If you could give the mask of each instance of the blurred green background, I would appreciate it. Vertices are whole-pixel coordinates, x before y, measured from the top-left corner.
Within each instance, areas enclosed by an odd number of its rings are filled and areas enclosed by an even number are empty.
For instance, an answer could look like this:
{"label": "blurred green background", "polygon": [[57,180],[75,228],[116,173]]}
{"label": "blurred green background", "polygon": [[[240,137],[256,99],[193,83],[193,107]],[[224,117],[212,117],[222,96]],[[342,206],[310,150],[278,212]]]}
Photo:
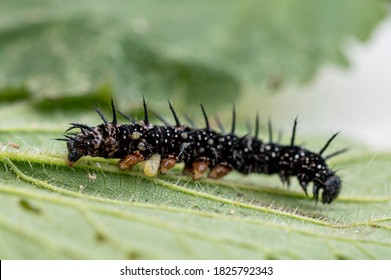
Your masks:
{"label": "blurred green background", "polygon": [[386,15],[387,2],[378,0],[330,0],[326,1],[296,0],[192,1],[188,0],[148,1],[129,0],[125,1],[88,0],[83,2],[71,0],[66,2],[53,0],[18,1],[4,0],[0,4],[0,101],[31,99],[37,108],[48,110],[78,110],[101,103],[104,107],[109,97],[114,96],[120,103],[123,110],[130,111],[139,106],[141,97],[145,96],[155,106],[169,98],[181,109],[188,110],[198,106],[198,100],[213,106],[213,110],[227,110],[233,102],[239,102],[247,94],[253,102],[251,110],[262,109],[262,102],[270,95],[290,86],[310,82],[326,62],[345,67],[350,65],[343,49],[349,40],[367,41],[374,29]]}

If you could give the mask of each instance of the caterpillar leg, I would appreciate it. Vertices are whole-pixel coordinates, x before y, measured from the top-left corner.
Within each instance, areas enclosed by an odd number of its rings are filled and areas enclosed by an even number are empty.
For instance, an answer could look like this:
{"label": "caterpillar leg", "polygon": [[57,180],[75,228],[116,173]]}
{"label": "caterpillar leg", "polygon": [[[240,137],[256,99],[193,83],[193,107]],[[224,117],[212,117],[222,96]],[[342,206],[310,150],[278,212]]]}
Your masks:
{"label": "caterpillar leg", "polygon": [[298,174],[298,176],[297,177],[300,184],[300,185],[305,193],[308,198],[308,196],[307,187],[310,180],[308,180],[308,176],[307,178],[306,174]]}
{"label": "caterpillar leg", "polygon": [[202,176],[202,174],[206,172],[208,170],[209,166],[209,162],[201,159],[194,162],[190,165],[185,165],[184,169],[183,169],[182,173],[187,176],[191,176],[194,180],[199,180]]}
{"label": "caterpillar leg", "polygon": [[283,185],[287,185],[288,189],[290,186],[290,176],[286,174],[284,173],[286,172],[281,172],[278,174]]}
{"label": "caterpillar leg", "polygon": [[175,158],[165,158],[161,160],[160,171],[161,174],[165,174],[176,165],[177,161]]}
{"label": "caterpillar leg", "polygon": [[221,163],[217,165],[211,170],[211,171],[208,175],[208,177],[214,179],[218,179],[230,173],[231,172],[233,168],[232,167],[227,165],[228,164]]}
{"label": "caterpillar leg", "polygon": [[192,164],[193,170],[192,175],[194,180],[199,180],[202,176],[203,173],[207,171],[209,166],[209,162],[205,161],[197,161]]}
{"label": "caterpillar leg", "polygon": [[132,167],[138,163],[143,161],[144,159],[144,157],[139,153],[141,152],[137,151],[133,153],[128,155],[124,158],[121,159],[118,163],[118,167],[123,170],[128,169]]}
{"label": "caterpillar leg", "polygon": [[193,169],[192,165],[185,164],[185,165],[182,171],[182,174],[186,176],[191,177],[193,173]]}

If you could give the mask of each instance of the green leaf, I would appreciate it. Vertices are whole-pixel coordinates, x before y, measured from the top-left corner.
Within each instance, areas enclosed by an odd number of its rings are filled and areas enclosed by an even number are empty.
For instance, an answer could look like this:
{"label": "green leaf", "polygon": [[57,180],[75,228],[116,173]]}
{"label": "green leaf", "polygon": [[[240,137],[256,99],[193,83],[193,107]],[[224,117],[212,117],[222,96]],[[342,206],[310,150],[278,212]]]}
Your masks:
{"label": "green leaf", "polygon": [[[348,153],[330,162],[343,179],[343,188],[340,197],[330,205],[321,205],[306,197],[296,182],[290,189],[284,188],[275,176],[231,174],[222,180],[205,180],[196,183],[181,175],[179,167],[169,174],[155,178],[146,178],[137,166],[132,172],[121,172],[115,165],[116,161],[96,158],[83,158],[72,169],[65,164],[66,148],[63,142],[49,140],[59,137],[66,127],[66,123],[74,120],[76,116],[67,116],[64,112],[53,115],[48,119],[46,112],[39,111],[29,102],[21,102],[1,104],[0,117],[0,221],[0,259],[387,259],[391,258],[390,171],[391,154],[364,152],[356,154]],[[89,113],[78,118],[89,124]],[[321,146],[325,143],[311,143],[311,146]]]}
{"label": "green leaf", "polygon": [[[147,179],[137,167],[131,172],[122,172],[115,166],[116,160],[84,158],[72,169],[65,164],[66,148],[63,142],[52,140],[61,136],[70,121],[79,121],[93,125],[99,122],[91,107],[98,106],[104,111],[113,92],[123,111],[140,118],[142,111],[139,104],[141,94],[153,101],[149,106],[151,112],[166,112],[165,96],[175,101],[175,107],[190,113],[198,100],[207,100],[216,114],[220,106],[233,102],[243,88],[278,88],[281,84],[309,80],[325,61],[347,65],[341,47],[350,38],[365,40],[386,12],[385,1],[355,0],[312,1],[306,0],[213,1],[205,5],[195,1],[107,1],[103,0],[71,1],[48,0],[20,1],[2,0],[0,7],[0,259],[328,259],[389,259],[391,255],[390,176],[390,154],[363,152],[345,155],[331,162],[344,180],[342,195],[331,205],[317,205],[303,194],[296,183],[289,189],[283,188],[277,178],[257,175],[244,176],[234,173],[223,180],[194,182],[181,175],[179,167],[166,176]],[[310,147],[324,145],[316,141]]]}
{"label": "green leaf", "polygon": [[2,0],[0,4],[0,88],[25,88],[36,100],[61,98],[65,94],[75,96],[94,91],[106,85],[124,100],[133,100],[143,95],[160,101],[162,96],[174,98],[185,105],[200,100],[207,100],[216,106],[225,102],[230,103],[239,93],[243,86],[266,88],[277,88],[283,84],[306,81],[312,78],[322,64],[329,61],[346,66],[347,62],[342,50],[345,43],[352,38],[366,40],[375,26],[385,15],[387,7],[383,0],[331,0],[323,1],[301,0],[247,0],[241,1],[227,0],[213,1],[206,4],[191,0],[147,1],[113,1],[101,0],[71,1],[47,0],[25,1]]}

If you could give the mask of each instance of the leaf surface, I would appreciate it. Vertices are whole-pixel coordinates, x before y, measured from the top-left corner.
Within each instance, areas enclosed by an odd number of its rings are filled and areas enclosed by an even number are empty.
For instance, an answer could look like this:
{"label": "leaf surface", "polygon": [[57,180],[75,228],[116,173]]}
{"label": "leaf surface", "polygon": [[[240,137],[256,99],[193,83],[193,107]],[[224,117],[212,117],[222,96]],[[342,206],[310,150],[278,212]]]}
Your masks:
{"label": "leaf surface", "polygon": [[[52,140],[60,135],[63,130],[43,125],[41,129],[33,120],[43,115],[27,109],[25,115],[31,114],[32,127],[3,127],[0,133],[0,201],[0,234],[1,238],[0,255],[2,259],[36,258],[93,259],[257,259],[389,259],[391,242],[390,189],[390,154],[368,152],[341,156],[330,163],[331,167],[342,168],[338,171],[344,182],[341,196],[331,205],[316,204],[302,193],[296,182],[290,189],[283,188],[277,178],[258,175],[245,176],[235,173],[222,180],[204,180],[196,183],[181,175],[179,168],[167,175],[148,179],[137,166],[132,172],[122,172],[115,166],[116,160],[107,160],[96,158],[83,158],[72,169],[65,164],[65,143]],[[22,104],[6,106],[16,111]],[[61,122],[52,118],[53,124]]]}

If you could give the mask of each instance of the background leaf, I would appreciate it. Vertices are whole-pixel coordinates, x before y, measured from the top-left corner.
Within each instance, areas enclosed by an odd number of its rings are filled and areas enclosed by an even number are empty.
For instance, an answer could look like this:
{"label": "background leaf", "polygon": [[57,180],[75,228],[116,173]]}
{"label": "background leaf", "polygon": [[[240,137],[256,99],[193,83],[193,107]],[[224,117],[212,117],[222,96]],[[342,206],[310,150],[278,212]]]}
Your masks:
{"label": "background leaf", "polygon": [[69,1],[65,4],[58,0],[16,1],[5,0],[0,3],[0,87],[17,88],[23,87],[37,99],[60,98],[65,94],[74,96],[97,90],[105,84],[123,100],[133,101],[143,95],[156,100],[161,100],[162,95],[175,99],[182,104],[190,104],[195,101],[206,100],[215,106],[231,102],[240,93],[243,86],[257,87],[262,92],[278,88],[283,84],[310,80],[324,62],[330,61],[344,65],[348,64],[341,48],[351,38],[363,40],[368,38],[372,29],[386,13],[385,1],[375,0],[339,0],[325,1],[295,0],[289,1],[277,0],[214,1],[206,5],[196,1],[187,0],[151,1],[109,1],[105,0]]}

